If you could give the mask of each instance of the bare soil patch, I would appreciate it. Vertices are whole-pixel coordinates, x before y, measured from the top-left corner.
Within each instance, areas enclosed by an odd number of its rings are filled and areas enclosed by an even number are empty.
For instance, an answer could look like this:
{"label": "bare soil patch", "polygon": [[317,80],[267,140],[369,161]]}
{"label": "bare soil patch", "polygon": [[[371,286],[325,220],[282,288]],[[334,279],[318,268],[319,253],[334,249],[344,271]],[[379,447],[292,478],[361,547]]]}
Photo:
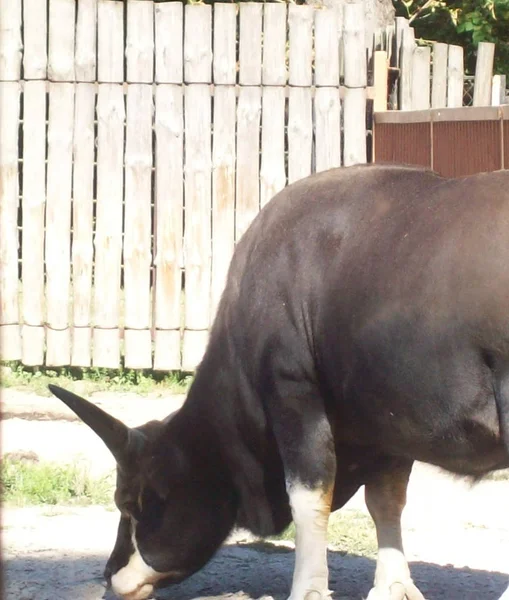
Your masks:
{"label": "bare soil patch", "polygon": [[[509,567],[509,519],[508,515],[509,481],[486,481],[474,486],[424,465],[416,465],[410,483],[408,504],[403,519],[405,544],[415,580],[428,600],[497,600],[507,586]],[[103,585],[102,572],[116,535],[117,511],[99,507],[46,507],[4,508],[2,512],[2,540],[4,564],[6,568],[6,597],[13,600],[111,600]],[[157,598],[168,600],[252,600],[270,596],[277,600],[284,600],[289,593],[294,559],[290,545],[255,542],[240,533],[200,572],[185,582],[157,592]],[[2,453],[17,452],[35,453],[40,460],[73,461],[78,458],[89,462],[92,472],[103,473],[114,470],[113,460],[101,442],[56,399],[39,397],[14,390],[2,390]],[[359,600],[368,594],[374,574],[374,560],[330,551],[331,584],[335,600]],[[101,394],[92,399],[132,426],[153,418],[160,418],[179,407],[183,397],[157,398],[138,397],[133,394]],[[346,510],[366,511],[361,492],[349,502]]]}

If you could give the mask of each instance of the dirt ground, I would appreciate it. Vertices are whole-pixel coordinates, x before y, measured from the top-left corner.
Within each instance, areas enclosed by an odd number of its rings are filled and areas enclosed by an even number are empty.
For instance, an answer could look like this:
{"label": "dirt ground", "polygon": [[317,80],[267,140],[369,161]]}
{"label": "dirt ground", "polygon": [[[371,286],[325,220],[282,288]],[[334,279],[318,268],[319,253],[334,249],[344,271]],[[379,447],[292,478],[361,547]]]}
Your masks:
{"label": "dirt ground", "polygon": [[[408,502],[403,519],[405,546],[415,580],[428,600],[498,600],[507,585],[509,570],[509,481],[487,481],[472,487],[433,468],[417,464],[411,478]],[[2,551],[6,573],[6,598],[14,600],[113,600],[103,587],[102,572],[116,535],[117,512],[105,507],[58,507],[2,508]],[[289,592],[293,566],[292,546],[255,541],[239,532],[202,571],[181,584],[156,592],[160,600],[254,600],[270,596],[276,600],[284,600]],[[41,460],[85,461],[96,474],[112,471],[115,465],[108,452],[89,429],[77,421],[69,410],[54,398],[43,398],[13,390],[2,390],[2,407],[1,442],[3,455],[13,452],[35,452]],[[329,551],[331,589],[335,590],[334,600],[359,600],[368,594],[374,573],[374,560]],[[94,401],[132,426],[153,418],[160,418],[179,407],[184,398],[176,396],[165,399],[111,393],[94,395]],[[343,510],[366,510],[360,491]]]}

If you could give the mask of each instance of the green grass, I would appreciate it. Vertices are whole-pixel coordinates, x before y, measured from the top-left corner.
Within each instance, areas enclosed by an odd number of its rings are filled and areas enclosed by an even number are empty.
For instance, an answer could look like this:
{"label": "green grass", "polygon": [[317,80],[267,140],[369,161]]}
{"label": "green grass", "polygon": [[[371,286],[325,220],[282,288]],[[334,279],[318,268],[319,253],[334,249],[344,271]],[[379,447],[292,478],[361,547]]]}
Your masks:
{"label": "green grass", "polygon": [[167,373],[158,371],[125,369],[83,368],[63,367],[65,368],[27,367],[17,362],[2,363],[1,370],[1,386],[21,389],[45,396],[51,396],[47,387],[50,383],[64,387],[82,395],[88,395],[94,392],[104,391],[125,392],[133,392],[144,395],[149,394],[163,395],[174,394],[186,394],[193,377],[188,373],[176,372]]}
{"label": "green grass", "polygon": [[509,481],[509,469],[504,469],[496,471],[495,471],[489,474],[486,478],[487,480],[494,481]]}
{"label": "green grass", "polygon": [[[355,510],[341,510],[332,514],[329,520],[328,534],[329,546],[336,551],[363,556],[370,558],[376,558],[377,552],[377,544],[375,528],[372,519],[363,512]],[[282,540],[295,541],[295,528],[292,523],[283,533],[273,538],[275,540]]]}
{"label": "green grass", "polygon": [[65,465],[46,462],[35,462],[5,457],[2,462],[1,475],[2,501],[7,504],[17,506],[42,505],[110,505],[113,499],[114,483],[114,474],[98,478],[91,476],[87,469],[83,465],[77,464]]}

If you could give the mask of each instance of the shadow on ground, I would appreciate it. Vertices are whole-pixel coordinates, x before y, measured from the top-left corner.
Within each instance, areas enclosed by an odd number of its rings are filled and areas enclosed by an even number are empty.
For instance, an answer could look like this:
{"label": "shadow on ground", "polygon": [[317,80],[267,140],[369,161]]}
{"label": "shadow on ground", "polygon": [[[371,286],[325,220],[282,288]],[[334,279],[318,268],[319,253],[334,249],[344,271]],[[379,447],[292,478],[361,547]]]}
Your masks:
{"label": "shadow on ground", "polygon": [[[265,543],[224,547],[202,571],[180,584],[156,591],[156,598],[160,600],[248,600],[270,595],[276,600],[285,600],[289,593],[294,559],[293,552]],[[102,571],[107,557],[86,557],[79,559],[68,557],[58,559],[17,557],[6,562],[6,597],[18,600],[113,600],[113,596],[105,591],[102,582]],[[412,572],[415,581],[428,600],[498,600],[507,585],[507,574],[441,566],[419,562],[412,563]],[[330,579],[334,600],[360,600],[366,597],[372,582],[375,564],[373,560],[331,551],[329,555]]]}

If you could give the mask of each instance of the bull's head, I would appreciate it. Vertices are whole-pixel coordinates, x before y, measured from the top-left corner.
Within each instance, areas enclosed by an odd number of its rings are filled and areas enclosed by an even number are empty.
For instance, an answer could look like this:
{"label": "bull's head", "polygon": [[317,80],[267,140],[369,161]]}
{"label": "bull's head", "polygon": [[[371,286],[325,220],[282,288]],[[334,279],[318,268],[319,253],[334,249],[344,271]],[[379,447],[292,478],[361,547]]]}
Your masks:
{"label": "bull's head", "polygon": [[234,524],[236,503],[227,480],[223,479],[221,473],[212,473],[210,468],[200,469],[201,452],[196,453],[186,439],[200,434],[178,426],[178,412],[163,421],[152,421],[136,428],[130,428],[95,405],[64,389],[50,385],[51,392],[61,400],[102,439],[117,461],[117,485],[114,498],[121,515],[116,542],[105,569],[105,578],[115,593],[127,600],[144,600],[150,596],[155,586],[181,581],[202,567],[211,557],[226,537]]}

